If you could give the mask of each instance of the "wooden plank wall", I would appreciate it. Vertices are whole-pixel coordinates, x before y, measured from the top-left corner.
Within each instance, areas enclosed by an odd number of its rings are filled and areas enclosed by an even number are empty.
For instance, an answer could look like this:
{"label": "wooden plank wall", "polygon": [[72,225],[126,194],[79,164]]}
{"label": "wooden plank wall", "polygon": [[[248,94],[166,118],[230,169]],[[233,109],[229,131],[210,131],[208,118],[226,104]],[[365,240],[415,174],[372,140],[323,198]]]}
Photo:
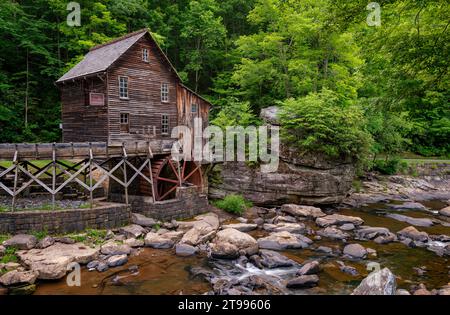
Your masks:
{"label": "wooden plank wall", "polygon": [[[183,86],[179,84],[177,87],[177,98],[178,116],[178,120],[180,123],[180,125],[185,125],[192,129],[193,125],[192,125],[194,117],[201,117],[203,121],[203,128],[207,127],[209,119],[209,115],[210,105],[205,101],[194,93],[187,89]],[[192,113],[192,104],[198,104],[198,113],[196,114]]]}
{"label": "wooden plank wall", "polygon": [[[135,44],[128,52],[124,54],[108,72],[109,117],[109,142],[125,141],[132,140],[145,140],[147,137],[141,134],[137,134],[134,132],[142,132],[143,128],[156,126],[156,134],[158,138],[170,138],[170,134],[166,136],[161,134],[161,114],[169,114],[169,131],[178,124],[176,97],[178,80],[175,74],[170,67],[163,59],[154,43],[146,35]],[[119,98],[119,76],[128,76],[129,100],[123,100]],[[120,112],[125,113],[129,113],[130,127],[130,134],[125,134],[120,132]],[[169,102],[165,103],[161,101],[161,83],[169,83]],[[147,63],[142,60],[142,51],[143,47],[149,49],[149,62]]]}
{"label": "wooden plank wall", "polygon": [[86,98],[89,92],[106,93],[106,84],[98,77],[83,78],[70,82],[65,83],[61,85],[62,118],[63,128],[63,142],[104,142],[108,140],[107,119],[106,94],[105,97],[105,106],[90,106],[86,105]]}

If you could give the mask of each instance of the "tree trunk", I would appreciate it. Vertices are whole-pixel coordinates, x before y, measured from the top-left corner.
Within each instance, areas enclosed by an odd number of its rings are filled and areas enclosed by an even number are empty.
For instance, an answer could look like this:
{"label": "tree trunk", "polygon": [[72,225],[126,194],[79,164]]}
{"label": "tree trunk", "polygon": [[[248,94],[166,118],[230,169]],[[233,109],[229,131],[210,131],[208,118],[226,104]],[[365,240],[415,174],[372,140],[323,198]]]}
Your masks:
{"label": "tree trunk", "polygon": [[29,127],[28,126],[28,104],[29,86],[29,50],[27,47],[26,54],[26,82],[25,101],[25,128]]}

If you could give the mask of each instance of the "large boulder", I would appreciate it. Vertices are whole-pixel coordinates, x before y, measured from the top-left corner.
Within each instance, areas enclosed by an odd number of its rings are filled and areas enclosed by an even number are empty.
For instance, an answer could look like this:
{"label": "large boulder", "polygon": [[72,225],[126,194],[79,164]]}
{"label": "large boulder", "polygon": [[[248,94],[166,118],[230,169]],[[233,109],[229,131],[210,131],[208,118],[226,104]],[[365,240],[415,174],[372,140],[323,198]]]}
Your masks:
{"label": "large boulder", "polygon": [[292,249],[307,248],[313,242],[308,238],[299,234],[294,234],[284,231],[280,232],[273,233],[266,237],[260,238],[258,240],[259,247],[263,249],[280,250],[288,249]]}
{"label": "large boulder", "polygon": [[44,249],[33,249],[26,251],[18,251],[17,255],[22,263],[30,269],[38,272],[38,279],[59,279],[65,276],[67,271],[67,267],[70,263],[75,262],[82,264],[86,264],[91,261],[96,259],[99,254],[99,248],[91,248],[79,243],[71,244],[55,243],[55,244]]}
{"label": "large boulder", "polygon": [[321,209],[316,207],[310,206],[291,204],[283,204],[281,208],[281,212],[287,213],[294,216],[304,217],[308,217],[316,219],[316,218],[325,216],[326,214],[321,211]]}
{"label": "large boulder", "polygon": [[149,218],[141,214],[137,213],[132,213],[131,216],[131,222],[134,224],[139,225],[145,227],[152,227],[157,223],[153,218]]}
{"label": "large boulder", "polygon": [[31,249],[35,247],[38,241],[36,237],[32,235],[20,234],[18,234],[7,240],[3,242],[3,246],[8,247],[14,247],[20,250],[26,250]]}
{"label": "large boulder", "polygon": [[424,211],[428,209],[423,205],[417,202],[406,202],[402,204],[396,204],[390,205],[391,208],[401,210],[420,210]]}
{"label": "large boulder", "polygon": [[413,240],[416,241],[424,242],[428,241],[429,237],[427,233],[425,232],[418,231],[415,227],[412,226],[409,226],[396,233],[401,237],[404,238],[408,238]]}
{"label": "large boulder", "polygon": [[228,258],[232,259],[242,255],[252,255],[258,252],[258,242],[254,238],[247,234],[234,229],[229,228],[219,231],[211,244],[210,242],[211,253],[213,257],[222,258]]}
{"label": "large boulder", "polygon": [[352,216],[348,216],[339,214],[331,214],[333,215],[329,215],[322,217],[316,219],[316,224],[321,227],[327,227],[331,225],[342,225],[348,223],[350,223],[356,226],[362,225],[364,222],[361,218]]}
{"label": "large boulder", "polygon": [[123,265],[128,262],[128,256],[125,254],[121,254],[123,255],[115,255],[111,256],[106,260],[106,264],[110,267],[115,267]]}
{"label": "large boulder", "polygon": [[176,255],[181,256],[190,256],[194,255],[197,251],[197,248],[187,244],[182,244],[180,243],[176,245],[175,249]]}
{"label": "large boulder", "polygon": [[36,248],[38,248],[43,249],[48,247],[54,244],[55,243],[55,239],[54,238],[50,236],[46,236],[37,243]]}
{"label": "large boulder", "polygon": [[367,251],[362,245],[358,244],[348,244],[350,245],[346,245],[343,250],[343,254],[348,257],[356,259],[362,259],[366,257],[367,255]]}
{"label": "large boulder", "polygon": [[212,176],[220,180],[211,181],[208,191],[210,199],[222,198],[230,194],[241,194],[257,206],[269,206],[282,205],[288,203],[310,205],[320,205],[339,204],[345,197],[351,189],[355,168],[351,161],[327,160],[318,155],[299,155],[297,150],[290,151],[281,146],[280,159],[277,171],[269,173],[261,171],[261,169],[248,166],[245,162],[231,163],[224,164],[216,167]]}
{"label": "large boulder", "polygon": [[387,267],[383,269],[375,272],[373,272],[366,277],[353,292],[352,295],[396,295],[396,279],[394,275]]}
{"label": "large boulder", "polygon": [[6,273],[0,277],[0,284],[6,286],[8,286],[20,284],[33,284],[37,278],[39,274],[35,271],[21,271],[13,270]]}

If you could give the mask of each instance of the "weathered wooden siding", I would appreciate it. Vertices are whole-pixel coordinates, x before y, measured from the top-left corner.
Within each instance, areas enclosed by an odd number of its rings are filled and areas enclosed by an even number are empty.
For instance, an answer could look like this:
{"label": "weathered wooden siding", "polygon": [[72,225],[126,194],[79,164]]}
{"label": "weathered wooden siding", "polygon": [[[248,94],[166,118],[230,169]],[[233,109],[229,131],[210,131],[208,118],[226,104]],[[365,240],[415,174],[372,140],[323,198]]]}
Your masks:
{"label": "weathered wooden siding", "polygon": [[[124,54],[108,72],[109,118],[109,142],[119,142],[131,140],[145,140],[149,137],[141,133],[145,130],[156,128],[156,134],[157,138],[169,138],[171,135],[161,135],[161,115],[165,114],[169,115],[169,131],[178,124],[176,97],[178,80],[175,74],[167,63],[163,59],[154,43],[150,41],[147,34],[133,46],[128,52]],[[119,98],[119,76],[124,76],[128,77],[129,100],[124,100]],[[120,132],[120,113],[129,113],[130,127],[130,133],[125,134]],[[168,83],[169,87],[169,102],[161,102],[161,83]],[[147,63],[142,60],[142,49],[146,47],[149,51],[149,62]]]}
{"label": "weathered wooden siding", "polygon": [[[204,128],[208,125],[210,105],[204,100],[188,89],[183,86],[180,83],[177,87],[177,98],[178,116],[178,120],[180,125],[184,125],[193,128],[193,119],[196,117],[202,118]],[[198,104],[198,111],[196,114],[192,113],[192,104]]]}
{"label": "weathered wooden siding", "polygon": [[61,85],[62,118],[63,128],[63,142],[102,142],[108,140],[106,94],[105,97],[105,106],[92,106],[86,105],[86,98],[89,92],[106,93],[106,84],[97,76],[92,78],[83,78],[70,82]]}

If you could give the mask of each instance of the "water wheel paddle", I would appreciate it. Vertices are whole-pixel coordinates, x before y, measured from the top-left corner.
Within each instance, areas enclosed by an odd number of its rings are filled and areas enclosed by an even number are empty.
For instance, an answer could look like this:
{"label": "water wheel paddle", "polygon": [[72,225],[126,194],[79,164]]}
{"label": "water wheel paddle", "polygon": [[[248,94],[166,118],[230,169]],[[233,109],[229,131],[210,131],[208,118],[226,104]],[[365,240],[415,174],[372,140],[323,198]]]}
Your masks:
{"label": "water wheel paddle", "polygon": [[196,186],[200,188],[202,187],[202,178],[201,165],[191,161],[181,161],[179,162],[172,160],[170,156],[163,158],[152,161],[152,171],[155,193],[154,200],[159,201],[175,198],[176,188],[182,186]]}

